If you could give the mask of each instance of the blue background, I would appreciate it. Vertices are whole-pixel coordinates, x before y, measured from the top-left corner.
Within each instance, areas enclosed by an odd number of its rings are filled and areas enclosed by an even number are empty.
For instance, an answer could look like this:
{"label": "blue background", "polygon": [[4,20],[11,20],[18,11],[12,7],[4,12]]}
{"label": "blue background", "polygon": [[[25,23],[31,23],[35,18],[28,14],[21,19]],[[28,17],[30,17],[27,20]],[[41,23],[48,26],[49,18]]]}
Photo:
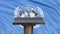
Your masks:
{"label": "blue background", "polygon": [[35,29],[34,28],[33,34],[60,34],[60,0],[0,0],[0,34],[24,34],[23,29],[21,28],[17,25],[13,25],[12,22],[14,19],[14,11],[16,7],[24,5],[31,4],[36,6],[36,5],[42,8],[44,12],[44,15],[45,25],[41,25],[39,28]]}

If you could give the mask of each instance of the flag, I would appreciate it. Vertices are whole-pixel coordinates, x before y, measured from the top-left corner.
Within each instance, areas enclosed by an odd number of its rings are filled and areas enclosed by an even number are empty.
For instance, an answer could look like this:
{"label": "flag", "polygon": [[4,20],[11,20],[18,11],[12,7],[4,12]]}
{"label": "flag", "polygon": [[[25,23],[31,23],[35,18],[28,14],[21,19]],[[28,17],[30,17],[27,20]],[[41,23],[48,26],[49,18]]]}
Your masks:
{"label": "flag", "polygon": [[42,25],[41,23],[40,26],[36,28],[33,29],[33,34],[60,34],[60,1],[58,0],[0,0],[0,34],[24,34],[23,28],[21,28],[21,27],[17,25],[13,25],[12,23],[14,19],[14,12],[17,7],[20,6],[20,7],[25,5],[29,5],[38,6],[43,10],[44,14],[44,16],[45,24]]}

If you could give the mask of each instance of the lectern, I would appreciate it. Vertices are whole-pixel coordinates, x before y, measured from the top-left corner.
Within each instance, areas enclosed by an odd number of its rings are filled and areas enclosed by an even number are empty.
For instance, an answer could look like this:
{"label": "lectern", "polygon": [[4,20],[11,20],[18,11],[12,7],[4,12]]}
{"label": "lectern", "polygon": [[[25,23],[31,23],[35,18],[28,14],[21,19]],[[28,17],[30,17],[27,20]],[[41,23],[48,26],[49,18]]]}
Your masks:
{"label": "lectern", "polygon": [[24,26],[24,33],[27,34],[33,34],[33,26],[35,26],[37,24],[45,24],[44,19],[40,17],[41,18],[15,18],[14,22],[12,23],[15,25],[20,25]]}
{"label": "lectern", "polygon": [[[34,17],[30,17],[31,14],[33,15],[35,12],[35,16],[39,15],[33,10],[30,10],[33,12],[31,13],[30,13],[29,9],[24,10],[26,9],[24,9],[23,12],[22,12],[21,11],[20,16],[23,15],[21,14],[25,12],[24,11],[26,11],[27,12],[28,16],[27,18],[23,17],[19,17],[15,18],[13,24],[14,25],[20,25],[24,26],[24,34],[33,34],[33,26],[35,26],[37,24],[45,24],[43,17]],[[26,14],[24,14],[24,15],[25,15]]]}

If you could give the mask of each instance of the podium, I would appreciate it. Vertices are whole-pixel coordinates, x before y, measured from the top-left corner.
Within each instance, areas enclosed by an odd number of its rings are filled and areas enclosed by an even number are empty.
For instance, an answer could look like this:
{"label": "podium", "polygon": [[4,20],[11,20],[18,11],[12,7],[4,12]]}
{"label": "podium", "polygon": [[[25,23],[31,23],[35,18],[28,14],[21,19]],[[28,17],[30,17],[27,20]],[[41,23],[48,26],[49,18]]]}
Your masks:
{"label": "podium", "polygon": [[[35,7],[31,5],[27,5],[19,8],[21,9],[19,10],[20,12],[19,13],[19,17],[15,18],[13,24],[14,25],[20,25],[24,26],[24,34],[33,34],[33,26],[35,26],[37,24],[45,24],[43,17],[42,13],[43,15],[43,13],[44,12],[40,11],[41,9],[39,7]],[[41,14],[39,14],[40,12],[41,12]],[[38,13],[37,13],[37,12],[38,12]]]}
{"label": "podium", "polygon": [[36,17],[32,18],[15,18],[13,24],[14,25],[20,25],[24,26],[24,34],[33,34],[33,26],[35,26],[37,24],[45,24],[44,19],[42,17],[38,18],[34,18]]}

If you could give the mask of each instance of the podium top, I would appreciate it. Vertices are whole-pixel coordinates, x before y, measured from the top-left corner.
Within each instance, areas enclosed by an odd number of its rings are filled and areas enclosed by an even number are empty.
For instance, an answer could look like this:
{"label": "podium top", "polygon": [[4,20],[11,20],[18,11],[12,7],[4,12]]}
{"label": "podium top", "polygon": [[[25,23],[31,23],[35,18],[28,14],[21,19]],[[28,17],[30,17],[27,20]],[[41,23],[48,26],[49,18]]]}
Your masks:
{"label": "podium top", "polygon": [[26,25],[29,24],[27,25],[34,24],[44,24],[45,23],[43,18],[15,18],[14,22],[12,23],[16,25],[22,24]]}

